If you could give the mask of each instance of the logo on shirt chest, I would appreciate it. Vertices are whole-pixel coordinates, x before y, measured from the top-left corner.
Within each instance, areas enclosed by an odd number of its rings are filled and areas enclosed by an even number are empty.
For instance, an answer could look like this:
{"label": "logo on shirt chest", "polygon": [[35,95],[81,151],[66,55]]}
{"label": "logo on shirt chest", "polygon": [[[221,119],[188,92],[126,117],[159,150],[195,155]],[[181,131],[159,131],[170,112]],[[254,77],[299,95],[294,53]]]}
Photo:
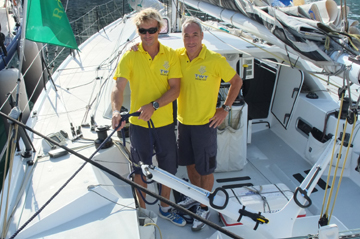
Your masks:
{"label": "logo on shirt chest", "polygon": [[170,65],[168,61],[165,61],[163,65],[163,67],[166,69],[160,69],[160,75],[164,75],[167,76],[169,72],[169,69]]}
{"label": "logo on shirt chest", "polygon": [[204,66],[200,66],[199,70],[200,74],[195,74],[195,79],[197,80],[206,81],[208,77],[209,76],[203,74],[206,72],[206,67]]}

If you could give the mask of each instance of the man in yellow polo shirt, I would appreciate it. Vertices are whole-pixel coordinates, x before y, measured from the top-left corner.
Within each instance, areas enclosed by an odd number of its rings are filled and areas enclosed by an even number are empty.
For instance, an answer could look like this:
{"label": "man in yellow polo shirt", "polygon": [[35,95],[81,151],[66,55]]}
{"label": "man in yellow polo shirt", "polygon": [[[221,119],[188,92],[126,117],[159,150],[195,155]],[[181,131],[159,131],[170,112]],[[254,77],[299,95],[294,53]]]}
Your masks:
{"label": "man in yellow polo shirt", "polygon": [[[179,56],[183,77],[181,81],[180,94],[177,101],[178,105],[178,135],[179,165],[187,166],[187,172],[191,183],[204,189],[211,191],[214,183],[214,178],[213,173],[216,167],[217,139],[217,127],[223,122],[231,108],[231,106],[238,95],[242,84],[242,80],[233,68],[227,63],[226,59],[219,54],[209,50],[202,44],[203,34],[201,25],[195,18],[189,18],[182,24],[182,31],[184,47],[176,50]],[[221,79],[231,84],[227,97],[222,107],[216,109],[216,106]],[[208,220],[210,213],[209,208],[204,205],[198,205],[196,214]],[[191,198],[187,197],[184,201],[179,202],[178,205],[188,208],[200,204]],[[192,230],[196,232],[200,230],[206,225],[198,220],[194,219]]]}
{"label": "man in yellow polo shirt", "polygon": [[[174,131],[172,102],[178,97],[180,88],[180,79],[182,75],[179,61],[175,51],[159,43],[158,36],[163,23],[160,15],[155,9],[149,8],[141,11],[136,15],[134,21],[141,40],[138,51],[126,52],[121,59],[116,70],[114,77],[116,83],[111,96],[113,114],[112,119],[112,125],[115,129],[120,122],[121,116],[119,111],[123,102],[123,92],[128,81],[130,82],[131,96],[131,101],[130,112],[141,111],[140,117],[130,117],[130,124],[131,157],[134,164],[135,176],[134,181],[146,188],[146,184],[141,177],[141,168],[137,166],[140,160],[146,164],[152,164],[152,159],[153,149],[155,148],[159,167],[173,174],[177,171],[176,139]],[[174,209],[162,201],[159,210],[159,216],[166,219],[179,226],[183,226],[187,223],[183,218],[179,216]],[[169,200],[171,189],[163,185],[161,195]],[[149,130],[147,121],[152,120],[156,129]],[[141,207],[146,208],[145,203],[138,191],[138,194]],[[142,196],[145,198],[145,193],[141,192]],[[118,129],[122,129],[123,125]]]}

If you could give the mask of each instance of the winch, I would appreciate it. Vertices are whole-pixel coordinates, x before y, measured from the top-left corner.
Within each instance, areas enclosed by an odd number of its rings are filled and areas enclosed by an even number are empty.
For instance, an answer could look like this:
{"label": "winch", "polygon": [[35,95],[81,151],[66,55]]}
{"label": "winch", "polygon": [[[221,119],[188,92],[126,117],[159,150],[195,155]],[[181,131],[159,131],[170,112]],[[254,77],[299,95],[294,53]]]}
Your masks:
{"label": "winch", "polygon": [[[94,141],[95,143],[95,147],[98,148],[108,136],[107,131],[110,127],[108,126],[98,126],[95,131],[97,132],[98,138]],[[113,144],[113,142],[111,138],[109,138],[108,141],[103,144],[102,149],[105,149],[111,147]]]}

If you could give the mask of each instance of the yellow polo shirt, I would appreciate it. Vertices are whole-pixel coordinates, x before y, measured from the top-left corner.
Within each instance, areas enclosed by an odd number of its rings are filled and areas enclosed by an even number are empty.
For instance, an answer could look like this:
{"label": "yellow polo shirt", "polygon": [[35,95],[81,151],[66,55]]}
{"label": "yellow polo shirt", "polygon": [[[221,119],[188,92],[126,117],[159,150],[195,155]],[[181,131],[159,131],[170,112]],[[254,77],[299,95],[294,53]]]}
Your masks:
{"label": "yellow polo shirt", "polygon": [[[138,47],[138,51],[129,51],[125,53],[118,64],[114,77],[115,81],[119,77],[125,78],[130,82],[131,97],[130,112],[135,112],[142,106],[154,101],[162,96],[169,88],[168,80],[172,78],[181,78],[182,76],[179,60],[175,50],[163,45],[159,42],[160,45],[158,54],[152,59],[150,55],[146,52],[141,43]],[[156,110],[151,118],[156,128],[168,125],[173,123],[173,110],[172,103],[171,103]],[[148,123],[143,120],[139,120],[138,117],[130,117],[129,121],[132,124],[144,127],[148,127]]]}
{"label": "yellow polo shirt", "polygon": [[181,80],[180,94],[177,102],[178,104],[178,113],[177,118],[180,123],[187,125],[203,125],[209,123],[209,119],[213,117],[216,111],[216,106],[221,80],[222,79],[226,82],[230,81],[235,76],[236,72],[228,63],[225,58],[218,53],[208,50],[204,44],[198,56],[190,62],[185,48],[179,48],[176,51],[179,56],[183,77]]}

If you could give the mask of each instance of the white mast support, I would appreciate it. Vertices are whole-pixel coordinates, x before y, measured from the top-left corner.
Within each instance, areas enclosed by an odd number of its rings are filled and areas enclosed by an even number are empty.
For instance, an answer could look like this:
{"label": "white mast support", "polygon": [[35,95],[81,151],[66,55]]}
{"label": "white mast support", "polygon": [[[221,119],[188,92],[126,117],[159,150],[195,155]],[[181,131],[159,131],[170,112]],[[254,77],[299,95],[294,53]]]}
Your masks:
{"label": "white mast support", "polygon": [[170,30],[175,32],[176,31],[178,30],[177,19],[177,10],[176,6],[177,4],[173,3],[175,2],[171,0],[170,3],[171,1],[171,28]]}
{"label": "white mast support", "polygon": [[[260,38],[266,41],[275,45],[284,50],[292,53],[299,57],[299,53],[289,46],[285,48],[285,44],[281,41],[269,31],[266,27],[259,23],[240,13],[230,10],[219,7],[208,3],[195,0],[180,0],[184,3],[196,9],[201,11],[235,26]],[[351,65],[351,69],[349,71],[349,80],[360,86],[359,78],[360,80],[360,65],[355,63],[348,60],[349,55],[344,54],[339,57],[331,57],[335,62],[324,61],[326,62],[317,62],[307,58],[308,57],[303,56],[301,57],[312,62],[316,65],[321,68],[330,69],[328,66],[334,66],[336,62],[347,66]],[[330,72],[335,72],[336,70],[334,67],[333,68]],[[335,67],[338,69],[339,65]]]}
{"label": "white mast support", "polygon": [[[193,185],[165,171],[154,166],[142,165],[142,170],[145,176],[153,180],[169,187],[177,191],[194,199],[202,204],[206,205],[223,214],[237,221],[240,215],[239,210],[243,209],[243,205],[237,201],[229,200],[224,209],[218,209],[213,207],[210,202],[209,197],[212,193],[206,190]],[[295,221],[302,208],[295,202],[294,196],[296,196],[296,201],[302,205],[307,202],[309,205],[309,201],[306,200],[301,193],[300,193],[293,196],[289,202],[285,205],[283,209],[275,213],[263,213],[260,215],[269,220],[269,224],[259,224],[257,230],[260,233],[268,238],[280,238],[291,237]],[[331,157],[331,147],[333,146],[334,136],[328,143],[326,148],[307,176],[303,181],[299,187],[302,192],[306,191],[306,196],[309,197],[316,184],[329,164]],[[220,206],[226,204],[227,199],[225,193],[217,193],[214,198],[213,205]],[[250,217],[242,216],[240,222],[249,227],[254,228],[256,223]],[[258,214],[259,212],[251,209],[250,207],[246,207],[245,210],[254,214]]]}
{"label": "white mast support", "polygon": [[19,103],[20,85],[21,80],[24,80],[22,79],[21,78],[21,73],[22,63],[24,56],[25,38],[25,33],[27,21],[27,9],[28,1],[24,1],[23,16],[23,22],[21,28],[21,35],[19,43],[20,52],[19,61],[19,73],[17,85],[17,91],[16,96],[15,107],[17,107]]}

